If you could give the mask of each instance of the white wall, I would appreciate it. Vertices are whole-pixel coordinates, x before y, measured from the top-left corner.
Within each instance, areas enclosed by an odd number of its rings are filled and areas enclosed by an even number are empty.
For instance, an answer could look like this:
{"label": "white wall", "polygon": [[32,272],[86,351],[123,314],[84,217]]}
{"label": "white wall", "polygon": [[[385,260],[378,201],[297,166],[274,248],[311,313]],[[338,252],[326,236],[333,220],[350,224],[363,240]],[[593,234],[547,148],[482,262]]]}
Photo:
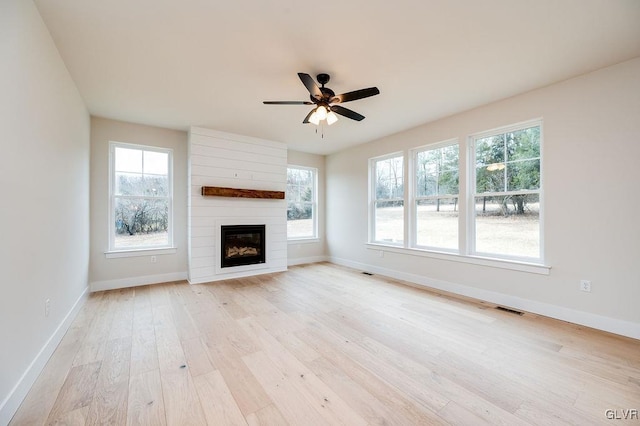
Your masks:
{"label": "white wall", "polygon": [[[329,156],[326,161],[327,185],[327,227],[328,253],[334,261],[485,299],[640,338],[640,280],[637,269],[640,256],[640,200],[638,187],[640,177],[640,57],[630,61],[431,123]],[[378,258],[378,251],[367,249],[367,158],[453,138],[465,143],[469,134],[539,117],[544,119],[545,250],[547,263],[552,267],[548,276],[397,253],[385,253],[384,258]],[[592,280],[592,293],[578,291],[579,279]]]}
{"label": "white wall", "polygon": [[[257,199],[201,196],[201,186],[214,186],[257,190],[286,191],[287,150],[286,144],[201,128],[192,127],[189,136],[189,217],[188,222],[189,258],[189,280],[192,284],[286,270],[287,266],[286,201],[275,199]],[[221,269],[220,256],[220,226],[244,224],[265,224],[266,260],[264,264],[239,266]]]}
{"label": "white wall", "polygon": [[325,226],[326,222],[325,207],[325,156],[290,150],[288,152],[288,165],[293,165],[317,168],[317,179],[318,183],[317,190],[317,194],[318,236],[317,240],[305,241],[290,241],[288,244],[288,265],[292,265],[322,261],[326,261],[326,243]]}
{"label": "white wall", "polygon": [[[2,193],[0,200],[0,347],[0,425],[8,422],[58,343],[82,301],[88,284],[89,203],[89,114],[34,4],[24,0],[3,0],[0,4],[0,137],[0,186]],[[45,318],[45,301],[50,298],[50,314]]]}
{"label": "white wall", "polygon": [[[92,291],[127,287],[186,279],[187,273],[187,132],[142,125],[95,117],[91,117],[91,232],[90,281]],[[108,249],[109,239],[108,221],[109,173],[109,141],[169,148],[173,150],[174,199],[173,203],[174,229],[174,245],[177,249],[176,253],[156,255],[157,262],[152,264],[149,255],[136,257],[106,258],[105,253]]]}

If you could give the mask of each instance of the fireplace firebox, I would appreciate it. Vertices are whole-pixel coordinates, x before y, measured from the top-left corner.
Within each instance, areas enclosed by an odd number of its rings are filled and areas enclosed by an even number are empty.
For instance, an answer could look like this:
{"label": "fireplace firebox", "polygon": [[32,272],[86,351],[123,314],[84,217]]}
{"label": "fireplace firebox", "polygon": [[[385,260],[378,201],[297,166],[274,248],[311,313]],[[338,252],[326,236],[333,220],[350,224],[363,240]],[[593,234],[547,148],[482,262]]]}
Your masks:
{"label": "fireplace firebox", "polygon": [[265,225],[234,225],[230,226],[221,226],[221,268],[265,263],[266,259],[265,254]]}

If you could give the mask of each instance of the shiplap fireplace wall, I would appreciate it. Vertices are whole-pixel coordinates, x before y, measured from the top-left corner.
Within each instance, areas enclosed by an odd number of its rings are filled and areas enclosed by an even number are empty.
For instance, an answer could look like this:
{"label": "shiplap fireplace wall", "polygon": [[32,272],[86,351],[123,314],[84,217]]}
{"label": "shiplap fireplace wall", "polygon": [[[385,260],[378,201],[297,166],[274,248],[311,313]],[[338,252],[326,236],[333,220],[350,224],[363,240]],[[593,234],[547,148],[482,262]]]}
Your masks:
{"label": "shiplap fireplace wall", "polygon": [[[287,157],[286,144],[195,127],[191,127],[189,134],[189,180],[188,213],[189,278],[191,284],[287,270],[286,201],[278,199],[257,199],[201,196],[201,186],[213,186],[274,191],[286,191]],[[266,246],[266,263],[221,269],[220,227],[230,225],[256,225],[265,224]]]}

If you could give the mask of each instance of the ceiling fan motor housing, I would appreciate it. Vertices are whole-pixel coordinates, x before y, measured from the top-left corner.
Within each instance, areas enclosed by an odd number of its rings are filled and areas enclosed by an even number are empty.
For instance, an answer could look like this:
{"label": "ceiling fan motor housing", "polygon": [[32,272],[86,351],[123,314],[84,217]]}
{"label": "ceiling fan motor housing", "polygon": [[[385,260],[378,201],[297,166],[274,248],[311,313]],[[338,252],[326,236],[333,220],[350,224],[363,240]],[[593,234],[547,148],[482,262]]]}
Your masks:
{"label": "ceiling fan motor housing", "polygon": [[330,75],[325,73],[321,73],[317,75],[317,81],[323,86],[328,83],[330,79]]}

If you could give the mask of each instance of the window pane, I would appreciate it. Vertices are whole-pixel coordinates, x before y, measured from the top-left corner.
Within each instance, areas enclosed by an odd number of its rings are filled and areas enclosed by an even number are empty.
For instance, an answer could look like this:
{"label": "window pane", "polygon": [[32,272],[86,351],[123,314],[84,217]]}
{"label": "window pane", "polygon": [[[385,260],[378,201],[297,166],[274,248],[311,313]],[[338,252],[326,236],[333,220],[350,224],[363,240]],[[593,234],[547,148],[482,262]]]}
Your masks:
{"label": "window pane", "polygon": [[288,185],[287,183],[286,193],[286,197],[287,201],[294,202],[296,202],[300,200],[300,189],[299,185],[290,183]]}
{"label": "window pane", "polygon": [[375,165],[376,180],[375,187],[375,198],[378,199],[403,198],[404,194],[403,175],[403,157],[395,157],[377,161]]}
{"label": "window pane", "polygon": [[311,203],[289,203],[287,211],[287,220],[304,220],[312,218],[313,209]]}
{"label": "window pane", "polygon": [[305,169],[293,168],[287,168],[287,184],[286,199],[291,202],[313,201],[314,177],[314,171]]}
{"label": "window pane", "polygon": [[505,161],[504,154],[505,149],[504,144],[504,136],[502,134],[479,139],[476,140],[476,167],[488,166],[495,163],[502,163]]}
{"label": "window pane", "polygon": [[504,163],[493,163],[487,166],[481,166],[476,168],[476,193],[491,192],[501,192],[505,191],[505,171],[506,167]]}
{"label": "window pane", "polygon": [[513,132],[506,133],[506,143],[507,147],[508,161],[513,161],[517,160],[538,158],[540,155],[540,126],[537,126],[520,130]]}
{"label": "window pane", "polygon": [[115,248],[126,248],[146,246],[167,246],[169,243],[168,235],[169,205],[169,199],[163,199],[152,200],[146,199],[124,199],[115,197]]}
{"label": "window pane", "polygon": [[459,175],[458,170],[459,148],[457,144],[449,146],[418,152],[416,156],[416,195],[419,196],[453,195],[458,193]]}
{"label": "window pane", "polygon": [[535,194],[523,194],[519,195],[488,197],[476,197],[475,204],[476,222],[476,252],[521,257],[540,258],[540,243],[539,196]]}
{"label": "window pane", "polygon": [[145,195],[144,192],[145,185],[144,180],[142,175],[137,173],[132,173],[116,172],[115,177],[115,195]]}
{"label": "window pane", "polygon": [[417,245],[422,246],[451,249],[458,249],[458,211],[457,198],[440,198],[442,199],[418,200],[416,206],[417,210],[416,215],[417,230],[416,241]]}
{"label": "window pane", "polygon": [[404,239],[404,212],[403,201],[380,201],[375,203],[375,219],[374,240],[379,242],[402,243]]}
{"label": "window pane", "polygon": [[529,190],[537,190],[540,186],[540,162],[539,158],[534,160],[530,160],[511,162],[507,163],[508,191]]}
{"label": "window pane", "polygon": [[289,203],[287,211],[287,238],[298,238],[315,237],[313,215],[313,203]]}
{"label": "window pane", "polygon": [[476,193],[505,191],[505,154],[504,135],[497,135],[476,140]]}
{"label": "window pane", "polygon": [[125,172],[142,173],[142,152],[141,150],[116,147],[115,150],[115,171],[120,172]]}
{"label": "window pane", "polygon": [[149,151],[144,151],[144,168],[143,172],[147,174],[168,175],[168,153]]}
{"label": "window pane", "polygon": [[164,197],[169,195],[169,183],[168,176],[156,175],[145,175],[144,182],[144,193],[140,195],[151,196],[160,196]]}

